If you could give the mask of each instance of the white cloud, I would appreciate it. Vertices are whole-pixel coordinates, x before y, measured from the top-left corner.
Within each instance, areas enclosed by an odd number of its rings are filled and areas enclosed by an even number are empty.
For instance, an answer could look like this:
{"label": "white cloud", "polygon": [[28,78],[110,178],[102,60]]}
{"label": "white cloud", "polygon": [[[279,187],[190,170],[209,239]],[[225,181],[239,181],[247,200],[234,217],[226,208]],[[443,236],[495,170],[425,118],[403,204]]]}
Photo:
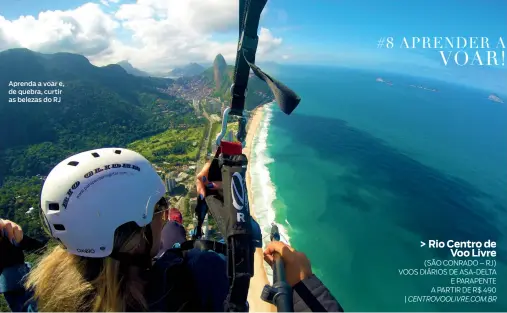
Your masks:
{"label": "white cloud", "polygon": [[271,53],[282,44],[282,40],[283,39],[274,37],[270,30],[266,28],[261,27],[259,37],[258,53],[261,55],[265,55]]}
{"label": "white cloud", "polygon": [[116,18],[127,21],[130,20],[140,20],[150,18],[154,15],[154,8],[147,6],[135,4],[123,4],[115,14]]}
{"label": "white cloud", "polygon": [[[66,11],[51,11],[41,12],[37,17],[24,16],[12,21],[7,20],[0,15],[0,50],[15,47],[23,47],[42,52],[71,52],[83,54],[95,64],[102,65],[116,62],[127,59],[136,67],[150,71],[163,71],[180,64],[191,62],[211,62],[218,53],[222,53],[228,62],[234,62],[236,53],[238,20],[238,2],[218,0],[139,0],[132,4],[118,4],[111,13],[111,7],[106,8],[96,3],[87,3],[75,9]],[[258,60],[268,60],[282,44],[282,39],[275,36],[269,29],[261,27],[259,34]],[[108,6],[112,3],[118,3],[120,0],[100,0],[103,5]]]}
{"label": "white cloud", "polygon": [[38,17],[28,16],[22,16],[16,20],[10,21],[0,16],[0,33],[3,37],[7,44],[3,49],[11,47],[23,47],[42,52],[54,52],[59,51],[79,53],[86,55],[94,55],[108,48],[115,35],[114,30],[120,25],[116,21],[102,11],[98,4],[88,3],[71,11],[48,11],[39,13]]}

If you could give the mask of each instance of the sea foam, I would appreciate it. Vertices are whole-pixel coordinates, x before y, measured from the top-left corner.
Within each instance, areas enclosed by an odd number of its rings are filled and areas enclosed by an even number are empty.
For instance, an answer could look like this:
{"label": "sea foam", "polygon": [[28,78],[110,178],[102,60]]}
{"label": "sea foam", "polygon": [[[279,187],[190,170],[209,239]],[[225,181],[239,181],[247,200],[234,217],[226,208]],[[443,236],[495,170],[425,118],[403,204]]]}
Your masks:
{"label": "sea foam", "polygon": [[[251,179],[251,190],[254,200],[251,205],[263,234],[263,248],[270,242],[269,236],[271,228],[271,223],[275,222],[276,212],[272,202],[276,200],[276,187],[272,181],[270,173],[267,165],[276,161],[269,155],[268,145],[269,127],[271,123],[273,115],[272,107],[276,104],[273,103],[265,105],[263,118],[259,126],[252,142],[251,153],[249,163],[249,167]],[[282,241],[288,244],[290,239],[286,229],[283,225],[277,223]],[[265,262],[265,267],[270,283],[272,283],[272,270]]]}

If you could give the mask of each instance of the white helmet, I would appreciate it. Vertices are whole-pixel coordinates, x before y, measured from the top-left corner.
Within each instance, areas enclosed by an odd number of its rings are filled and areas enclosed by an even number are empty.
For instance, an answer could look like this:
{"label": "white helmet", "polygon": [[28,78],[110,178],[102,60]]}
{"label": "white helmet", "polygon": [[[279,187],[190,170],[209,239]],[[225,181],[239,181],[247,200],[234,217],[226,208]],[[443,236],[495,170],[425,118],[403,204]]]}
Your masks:
{"label": "white helmet", "polygon": [[121,148],[104,148],[80,153],[70,157],[61,162],[50,172],[45,181],[41,194],[41,206],[45,221],[51,232],[52,236],[61,241],[69,253],[81,256],[94,257],[105,257],[112,254],[115,230],[120,226],[128,222],[135,222],[141,227],[151,222],[155,205],[165,194],[165,187],[161,179],[149,161],[137,152]]}

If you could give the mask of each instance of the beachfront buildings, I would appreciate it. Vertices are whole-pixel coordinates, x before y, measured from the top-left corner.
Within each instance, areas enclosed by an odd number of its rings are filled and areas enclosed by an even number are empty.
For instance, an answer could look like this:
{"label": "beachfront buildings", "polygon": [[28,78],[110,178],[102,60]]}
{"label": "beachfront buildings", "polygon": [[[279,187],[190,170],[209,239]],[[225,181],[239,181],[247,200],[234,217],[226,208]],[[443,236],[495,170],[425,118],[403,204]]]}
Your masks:
{"label": "beachfront buildings", "polygon": [[176,185],[176,180],[173,178],[166,178],[166,191],[170,194],[172,194],[174,190],[175,189],[177,184]]}
{"label": "beachfront buildings", "polygon": [[222,103],[219,100],[215,99],[209,99],[208,102],[208,107],[209,113],[216,113],[220,112],[222,107]]}

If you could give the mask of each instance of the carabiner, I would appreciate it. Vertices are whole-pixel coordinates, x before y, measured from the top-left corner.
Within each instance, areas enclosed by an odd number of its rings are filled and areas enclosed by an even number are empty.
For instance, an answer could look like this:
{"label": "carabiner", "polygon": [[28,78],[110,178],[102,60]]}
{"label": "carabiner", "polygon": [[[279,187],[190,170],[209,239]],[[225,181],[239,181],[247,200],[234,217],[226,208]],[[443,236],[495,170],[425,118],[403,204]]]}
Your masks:
{"label": "carabiner", "polygon": [[227,128],[229,113],[232,110],[230,109],[232,108],[228,107],[224,110],[222,118],[222,125],[221,132],[217,135],[216,142],[217,147],[221,146],[221,142],[227,131]]}

